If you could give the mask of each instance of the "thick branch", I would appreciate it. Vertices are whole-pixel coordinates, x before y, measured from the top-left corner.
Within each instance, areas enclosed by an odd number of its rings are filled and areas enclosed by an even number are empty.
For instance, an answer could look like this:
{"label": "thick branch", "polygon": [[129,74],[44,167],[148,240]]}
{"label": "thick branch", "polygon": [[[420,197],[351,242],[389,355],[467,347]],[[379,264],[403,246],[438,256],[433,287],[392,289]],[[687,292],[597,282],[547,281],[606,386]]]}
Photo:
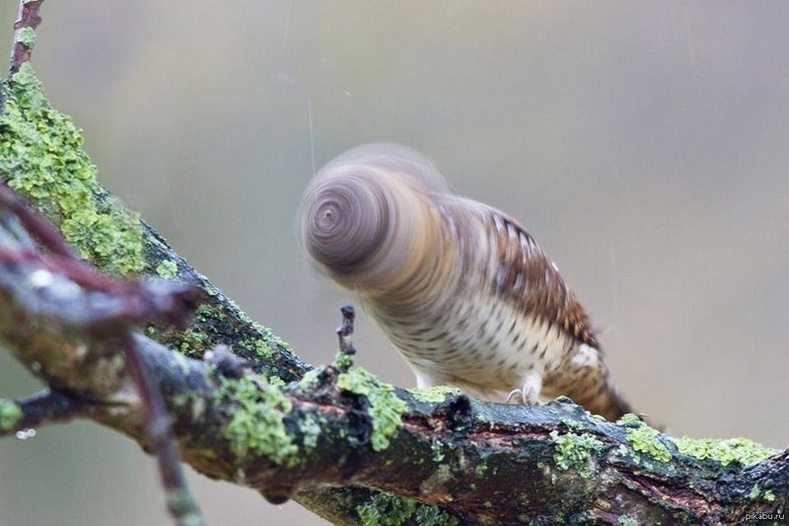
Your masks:
{"label": "thick branch", "polygon": [[[374,488],[431,504],[449,504],[452,514],[466,521],[504,523],[520,518],[561,517],[572,524],[583,509],[583,521],[613,522],[622,515],[648,523],[712,524],[735,521],[746,513],[784,509],[789,491],[789,451],[751,467],[705,462],[680,454],[674,442],[636,421],[617,426],[592,416],[570,402],[557,401],[542,407],[512,406],[473,402],[460,393],[432,393],[434,400],[386,386],[362,370],[353,368],[341,373],[335,366],[309,372],[301,381],[278,387],[251,371],[232,369],[223,377],[215,364],[185,358],[139,333],[132,336],[143,363],[165,396],[184,459],[206,475],[254,487],[275,502],[331,486]],[[147,444],[142,417],[143,402],[129,384],[120,342],[101,326],[75,323],[71,317],[59,317],[61,292],[67,286],[73,305],[113,304],[97,295],[63,276],[31,289],[27,286],[41,270],[35,262],[21,264],[0,261],[0,335],[28,367],[35,363],[42,379],[78,403],[91,403],[90,416]],[[752,500],[741,498],[760,488]]]}

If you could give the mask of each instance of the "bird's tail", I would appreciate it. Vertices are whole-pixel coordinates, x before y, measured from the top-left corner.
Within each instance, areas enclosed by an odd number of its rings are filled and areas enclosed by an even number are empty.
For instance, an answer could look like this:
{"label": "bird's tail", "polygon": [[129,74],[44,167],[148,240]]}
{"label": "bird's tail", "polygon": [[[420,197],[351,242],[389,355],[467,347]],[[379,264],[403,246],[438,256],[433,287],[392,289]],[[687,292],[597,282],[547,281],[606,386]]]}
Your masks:
{"label": "bird's tail", "polygon": [[[602,416],[610,421],[616,421],[624,415],[635,412],[630,405],[618,391],[609,377],[609,370],[601,358],[599,350],[589,346],[584,345],[580,353],[569,359],[559,367],[556,371],[547,373],[543,380],[543,394],[549,396],[567,396],[590,412]],[[644,418],[636,413],[638,417]],[[580,355],[583,359],[579,360]]]}
{"label": "bird's tail", "polygon": [[596,382],[591,382],[587,385],[580,384],[576,384],[569,389],[566,395],[592,413],[600,415],[610,421],[616,421],[624,415],[630,413],[635,413],[629,404],[612,384],[607,376]]}

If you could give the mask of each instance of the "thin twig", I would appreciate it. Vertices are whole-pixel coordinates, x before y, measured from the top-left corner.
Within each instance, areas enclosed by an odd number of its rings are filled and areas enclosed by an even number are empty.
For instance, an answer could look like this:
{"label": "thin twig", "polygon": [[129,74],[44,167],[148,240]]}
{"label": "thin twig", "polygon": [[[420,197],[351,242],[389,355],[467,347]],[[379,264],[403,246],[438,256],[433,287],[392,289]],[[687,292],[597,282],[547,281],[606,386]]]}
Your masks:
{"label": "thin twig", "polygon": [[50,252],[66,257],[73,257],[74,254],[72,250],[63,238],[59,231],[51,226],[46,219],[29,206],[27,206],[14,191],[4,183],[0,185],[0,205],[6,207],[18,217],[27,227],[31,234],[37,236],[39,240]]}
{"label": "thin twig", "polygon": [[180,461],[178,448],[174,439],[166,406],[157,384],[153,380],[140,356],[136,341],[129,333],[124,342],[123,348],[127,367],[133,379],[142,402],[145,424],[145,433],[156,456],[161,479],[165,490],[168,509],[179,526],[198,526],[206,524],[195,499],[189,490]]}
{"label": "thin twig", "polygon": [[341,307],[342,319],[342,325],[336,330],[339,340],[339,352],[335,360],[333,365],[336,370],[340,372],[347,372],[353,364],[353,357],[356,353],[352,337],[354,330],[355,310],[353,306],[349,304]]}
{"label": "thin twig", "polygon": [[[178,448],[174,439],[166,406],[160,388],[146,369],[133,336],[133,327],[147,322],[182,323],[198,304],[202,295],[199,289],[189,285],[155,280],[148,281],[124,280],[102,275],[95,269],[76,257],[54,225],[26,207],[20,198],[5,185],[0,185],[0,207],[6,215],[13,214],[25,231],[40,241],[50,252],[44,255],[29,246],[29,237],[18,241],[9,236],[4,246],[0,246],[0,262],[13,264],[28,263],[52,273],[47,283],[55,283],[55,277],[81,286],[86,296],[103,296],[102,301],[92,302],[84,309],[67,309],[65,315],[61,313],[57,319],[100,337],[120,338],[127,369],[139,394],[143,411],[145,434],[157,460],[169,511],[179,526],[200,526],[205,524],[195,499],[189,490],[180,463]],[[56,295],[50,295],[47,301],[38,301],[39,310],[47,308],[53,316],[59,314]],[[67,405],[59,413],[56,407],[50,407],[54,418],[59,414],[65,418],[68,414]],[[36,289],[43,294],[47,285],[43,284]],[[2,219],[8,224],[8,216]]]}
{"label": "thin twig", "polygon": [[49,389],[45,389],[29,396],[11,401],[7,400],[3,403],[7,406],[15,406],[19,411],[20,415],[13,425],[0,429],[0,436],[12,435],[19,431],[39,427],[46,424],[67,422],[77,417],[86,416],[89,406],[81,402]]}
{"label": "thin twig", "polygon": [[352,337],[354,330],[355,310],[353,305],[346,305],[340,308],[343,318],[342,325],[336,330],[339,338],[340,351],[345,354],[352,355],[356,355],[356,350],[353,345],[353,341]]}
{"label": "thin twig", "polygon": [[30,60],[34,44],[30,38],[25,38],[24,30],[33,30],[40,24],[41,20],[39,13],[40,7],[44,0],[20,0],[18,19],[14,24],[15,32],[10,61],[9,70],[10,75],[15,74],[20,68],[22,64]]}

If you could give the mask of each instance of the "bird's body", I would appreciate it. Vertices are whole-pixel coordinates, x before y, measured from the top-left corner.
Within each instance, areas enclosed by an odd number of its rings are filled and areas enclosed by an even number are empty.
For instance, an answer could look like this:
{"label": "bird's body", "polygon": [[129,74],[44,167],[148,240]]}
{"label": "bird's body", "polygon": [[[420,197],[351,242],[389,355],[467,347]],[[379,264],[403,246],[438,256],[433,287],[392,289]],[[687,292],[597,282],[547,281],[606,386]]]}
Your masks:
{"label": "bird's body", "polygon": [[532,403],[540,396],[567,395],[591,411],[612,420],[631,410],[611,385],[594,331],[582,306],[567,287],[557,269],[518,222],[493,207],[456,195],[430,162],[408,149],[393,145],[368,145],[346,152],[321,170],[307,189],[302,206],[302,235],[307,252],[322,266],[331,279],[357,296],[400,352],[416,375],[418,387],[452,384],[481,399],[503,401],[515,398]]}

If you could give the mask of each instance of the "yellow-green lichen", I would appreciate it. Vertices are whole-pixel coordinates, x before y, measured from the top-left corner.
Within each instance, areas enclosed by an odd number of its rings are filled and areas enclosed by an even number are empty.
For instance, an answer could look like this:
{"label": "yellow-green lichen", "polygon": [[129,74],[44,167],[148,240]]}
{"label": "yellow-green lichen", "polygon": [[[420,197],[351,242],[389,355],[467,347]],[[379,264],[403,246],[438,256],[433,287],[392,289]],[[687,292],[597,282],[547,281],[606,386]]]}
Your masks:
{"label": "yellow-green lichen", "polygon": [[271,375],[266,378],[267,382],[271,385],[277,387],[283,387],[287,384],[286,383],[281,377],[275,375]]}
{"label": "yellow-green lichen", "polygon": [[317,388],[320,384],[320,376],[323,372],[323,368],[316,368],[310,370],[305,373],[298,383],[299,389],[303,392],[308,392]]}
{"label": "yellow-green lichen", "polygon": [[271,347],[272,343],[281,349],[292,353],[292,346],[275,335],[271,329],[255,321],[244,312],[238,309],[238,316],[241,323],[249,327],[261,337],[251,342],[252,348],[261,358],[269,358],[272,354]]}
{"label": "yellow-green lichen", "polygon": [[257,338],[258,339],[246,340],[241,343],[247,348],[253,351],[257,357],[265,360],[269,359],[273,356],[273,352],[270,346],[267,341],[263,339]]}
{"label": "yellow-green lichen", "polygon": [[683,437],[681,438],[671,438],[681,453],[702,460],[711,459],[725,465],[736,462],[744,466],[749,466],[757,463],[777,453],[778,450],[765,447],[751,440],[745,438],[725,439],[696,439]]}
{"label": "yellow-green lichen", "polygon": [[300,424],[300,429],[303,435],[303,443],[307,451],[313,450],[317,445],[318,438],[321,433],[321,428],[319,423],[313,415],[307,413]]}
{"label": "yellow-green lichen", "polygon": [[759,496],[761,492],[761,487],[757,484],[755,484],[752,488],[747,497],[750,500],[754,500]]}
{"label": "yellow-green lichen", "polygon": [[339,351],[336,355],[332,365],[335,369],[341,373],[345,373],[353,367],[354,363],[354,355],[345,352]]}
{"label": "yellow-green lichen", "polygon": [[617,523],[621,526],[640,526],[638,520],[628,515],[622,515],[617,518]]}
{"label": "yellow-green lichen", "polygon": [[774,502],[776,497],[774,493],[770,490],[766,490],[763,496],[763,500],[767,502]]}
{"label": "yellow-green lichen", "polygon": [[[231,306],[226,309],[211,301],[204,302],[196,309],[189,329],[181,333],[169,333],[163,336],[160,333],[159,341],[169,340],[169,346],[193,358],[200,358],[211,348],[219,344],[232,344],[233,353],[252,362],[254,366],[258,366],[269,374],[277,370],[271,364],[275,347],[278,352],[292,352],[290,346],[274,335],[271,330],[251,320],[248,315],[234,308],[233,304],[227,300]],[[209,286],[205,292],[211,297],[212,292]],[[245,335],[235,338],[241,331]]]}
{"label": "yellow-green lichen", "polygon": [[362,526],[400,526],[407,523],[412,522],[421,526],[457,526],[459,523],[458,519],[450,515],[436,506],[423,505],[412,499],[382,493],[377,495],[367,504],[355,507]]}
{"label": "yellow-green lichen", "polygon": [[21,43],[27,47],[31,52],[34,48],[36,43],[36,33],[34,29],[30,27],[21,27],[17,32],[15,37],[17,41]]}
{"label": "yellow-green lichen", "polygon": [[460,524],[459,520],[436,506],[420,505],[417,508],[415,516],[417,524],[421,526],[456,526]]}
{"label": "yellow-green lichen", "polygon": [[626,438],[632,449],[648,456],[660,462],[669,462],[672,457],[670,450],[659,440],[660,432],[652,428],[641,422],[639,427],[628,429],[626,433]]}
{"label": "yellow-green lichen", "polygon": [[215,401],[219,406],[228,405],[230,419],[223,431],[223,436],[228,440],[230,451],[240,460],[250,454],[262,455],[278,464],[293,458],[298,451],[298,447],[286,430],[284,419],[292,409],[292,404],[279,388],[268,384],[261,389],[257,383],[247,376],[237,380],[223,380],[221,386],[214,394]]}
{"label": "yellow-green lichen", "polygon": [[388,447],[390,437],[394,435],[401,425],[401,418],[408,405],[396,395],[393,386],[379,381],[375,376],[363,369],[357,367],[339,375],[337,383],[340,389],[359,395],[366,396],[370,403],[369,413],[372,421],[371,445],[375,451],[382,451]]}
{"label": "yellow-green lichen", "polygon": [[23,418],[23,413],[19,406],[14,401],[0,399],[0,431],[7,431],[15,428]]}
{"label": "yellow-green lichen", "polygon": [[155,270],[158,275],[163,278],[172,278],[177,275],[178,267],[175,261],[169,260],[163,260],[156,266]]}
{"label": "yellow-green lichen", "polygon": [[357,506],[356,510],[363,526],[399,526],[405,523],[408,519],[412,517],[416,509],[417,502],[413,500],[382,493],[375,496],[369,504]]}
{"label": "yellow-green lichen", "polygon": [[185,355],[194,358],[201,358],[208,343],[208,339],[202,332],[192,329],[185,329],[180,337],[180,343],[178,347],[178,350]]}
{"label": "yellow-green lichen", "polygon": [[408,392],[412,394],[415,399],[428,403],[441,403],[449,396],[453,396],[460,393],[459,389],[447,386],[436,386],[429,388],[416,388],[408,389]]}
{"label": "yellow-green lichen", "polygon": [[42,213],[59,226],[66,239],[77,248],[82,256],[109,273],[124,274],[141,270],[144,266],[142,227],[138,216],[127,211],[115,200],[106,194],[96,180],[96,169],[84,150],[82,136],[69,117],[52,109],[47,100],[42,86],[29,63],[25,63],[4,85],[7,96],[0,115],[0,176],[10,187],[27,196]]}
{"label": "yellow-green lichen", "polygon": [[586,433],[582,434],[568,433],[561,435],[556,431],[552,431],[550,435],[554,442],[555,448],[554,459],[557,467],[562,470],[575,469],[581,477],[585,478],[589,476],[589,466],[588,462],[592,455],[601,451],[604,445],[602,442],[592,435]]}
{"label": "yellow-green lichen", "polygon": [[643,424],[643,421],[636,415],[632,413],[627,413],[621,417],[615,422],[619,425],[628,426],[639,426]]}

